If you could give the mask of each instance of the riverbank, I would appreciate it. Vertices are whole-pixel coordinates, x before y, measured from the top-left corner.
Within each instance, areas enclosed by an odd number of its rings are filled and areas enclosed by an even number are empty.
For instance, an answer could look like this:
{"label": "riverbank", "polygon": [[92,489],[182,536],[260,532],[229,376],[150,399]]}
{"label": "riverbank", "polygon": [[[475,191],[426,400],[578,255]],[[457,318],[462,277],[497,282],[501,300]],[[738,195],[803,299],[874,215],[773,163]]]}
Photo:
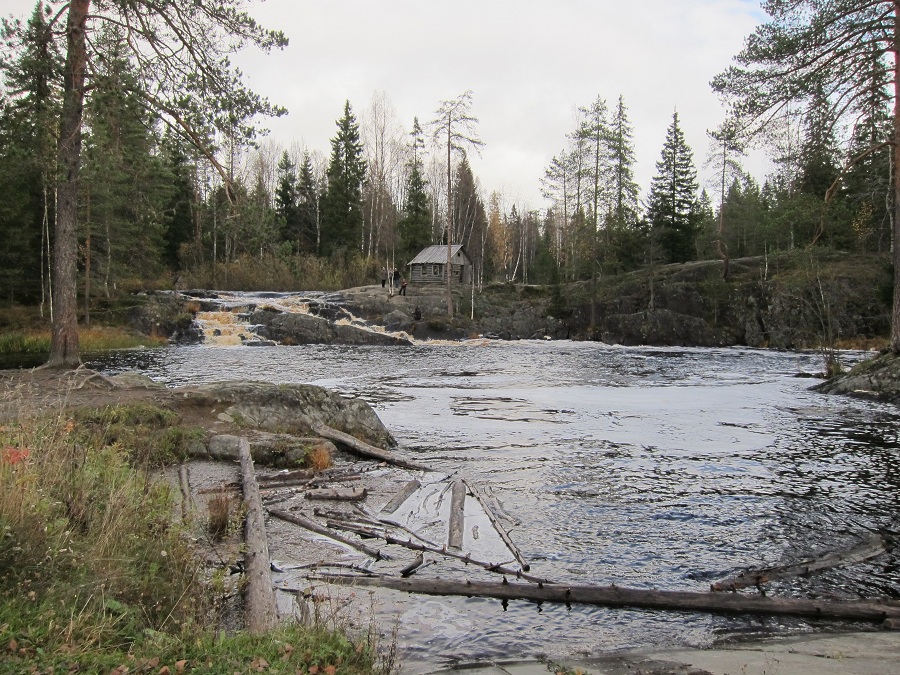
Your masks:
{"label": "riverbank", "polygon": [[674,648],[644,651],[630,651],[586,660],[562,659],[552,664],[539,661],[497,661],[486,664],[472,664],[448,670],[433,671],[434,675],[545,675],[549,672],[554,673],[597,675],[811,675],[897,675],[900,671],[900,631],[886,632],[854,632],[759,640],[719,645],[708,649],[688,649]]}

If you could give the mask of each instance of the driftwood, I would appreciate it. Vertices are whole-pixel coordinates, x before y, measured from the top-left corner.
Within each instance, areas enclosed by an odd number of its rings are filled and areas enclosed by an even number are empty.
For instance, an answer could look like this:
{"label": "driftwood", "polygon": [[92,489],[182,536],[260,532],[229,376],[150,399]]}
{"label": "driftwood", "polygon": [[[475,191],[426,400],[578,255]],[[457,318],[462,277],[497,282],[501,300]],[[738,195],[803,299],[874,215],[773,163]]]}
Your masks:
{"label": "driftwood", "polygon": [[420,552],[414,560],[414,561],[400,570],[400,574],[402,578],[407,578],[413,574],[424,565],[424,555]]}
{"label": "driftwood", "polygon": [[399,491],[394,496],[381,510],[381,512],[389,514],[393,513],[416,491],[422,486],[419,481],[414,479],[410,481]]}
{"label": "driftwood", "polygon": [[305,498],[312,500],[354,501],[361,501],[367,498],[368,494],[366,488],[358,489],[336,489],[322,489],[310,490],[305,493]]}
{"label": "driftwood", "polygon": [[413,470],[432,471],[430,467],[413,462],[396,456],[389,452],[366,443],[350,435],[323,424],[313,426],[313,431],[319,436],[336,442],[363,456],[380,460],[394,465]]}
{"label": "driftwood", "polygon": [[273,516],[280,519],[294,524],[316,533],[330,538],[376,559],[390,559],[390,556],[376,549],[369,547],[362,543],[343,536],[326,527],[325,527],[310,519],[301,516],[288,513],[283,511],[270,509],[268,513]]}
{"label": "driftwood", "polygon": [[259,487],[269,486],[286,482],[307,479],[311,479],[315,477],[315,473],[308,469],[297,469],[299,470],[285,471],[265,476],[258,479]]}
{"label": "driftwood", "polygon": [[508,533],[499,521],[498,514],[494,511],[493,507],[474,485],[466,483],[468,488],[479,502],[488,518],[499,535],[523,569],[526,572],[530,570],[530,565],[526,560],[519,549],[512,541]]}
{"label": "driftwood", "polygon": [[236,491],[242,488],[239,482],[229,482],[227,483],[223,483],[217,486],[202,488],[197,491],[197,494],[203,495],[210,494],[215,494]]}
{"label": "driftwood", "polygon": [[247,630],[252,633],[263,633],[273,628],[277,620],[277,605],[271,575],[270,561],[264,521],[264,514],[251,455],[249,441],[245,438],[240,438],[239,449],[244,500],[246,505],[245,533],[244,572],[247,581],[245,594]]}
{"label": "driftwood", "polygon": [[831,552],[816,558],[808,559],[795,564],[744,571],[733,577],[711,584],[710,591],[732,591],[753,586],[759,588],[764,584],[774,580],[807,575],[813,572],[847,564],[862,562],[878,556],[885,552],[885,541],[881,536],[875,535],[853,547],[843,551]]}
{"label": "driftwood", "polygon": [[307,485],[313,481],[313,478],[292,478],[292,479],[260,481],[259,485],[261,490],[266,491],[270,491],[285,488]]}
{"label": "driftwood", "polygon": [[355,532],[361,536],[383,539],[387,543],[407,548],[411,550],[445,556],[465,562],[482,568],[488,571],[539,584],[555,584],[552,580],[533,576],[525,573],[518,569],[506,567],[501,563],[493,563],[473,559],[469,555],[449,550],[445,547],[441,548],[415,542],[410,539],[400,539],[380,530],[374,528],[342,521],[331,523],[333,527]]}
{"label": "driftwood", "polygon": [[463,545],[464,521],[464,514],[466,490],[466,486],[463,481],[458,480],[453,483],[452,487],[449,518],[448,537],[448,548],[461,549]]}
{"label": "driftwood", "polygon": [[615,586],[540,585],[502,582],[451,581],[445,580],[382,578],[352,578],[320,575],[317,579],[331,583],[348,583],[359,586],[377,586],[403,591],[433,595],[454,595],[576,604],[588,604],[612,607],[626,607],[733,614],[758,614],[878,622],[889,626],[900,619],[900,604],[859,601],[836,602],[793,598],[774,598],[756,595],[725,594],[712,592],[667,591],[623,588]]}

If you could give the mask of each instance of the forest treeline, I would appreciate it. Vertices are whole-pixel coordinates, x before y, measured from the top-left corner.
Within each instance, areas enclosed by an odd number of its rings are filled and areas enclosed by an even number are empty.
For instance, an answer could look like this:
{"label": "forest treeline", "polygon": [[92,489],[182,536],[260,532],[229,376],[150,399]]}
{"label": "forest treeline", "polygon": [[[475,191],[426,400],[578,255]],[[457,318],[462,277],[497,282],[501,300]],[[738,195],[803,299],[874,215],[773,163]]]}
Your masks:
{"label": "forest treeline", "polygon": [[[696,153],[685,142],[678,113],[673,113],[650,186],[635,183],[634,135],[625,99],[600,96],[578,108],[577,120],[540,179],[549,207],[516,203],[477,180],[468,156],[480,146],[469,92],[411,120],[399,120],[386,94],[377,94],[359,111],[348,101],[337,116],[329,150],[282,145],[247,132],[244,118],[219,110],[219,124],[191,127],[161,113],[125,31],[111,24],[93,33],[83,115],[83,147],[77,195],[78,295],[82,299],[143,287],[204,287],[288,290],[347,287],[377,280],[381,266],[401,268],[424,246],[448,241],[464,244],[474,262],[476,284],[497,281],[552,283],[589,279],[671,262],[721,258],[727,274],[727,260],[814,245],[847,251],[881,253],[891,250],[894,202],[891,145],[893,115],[886,50],[871,55],[870,68],[853,73],[863,94],[835,104],[835,91],[824,78],[805,80],[805,90],[779,109],[756,140],[764,143],[776,169],[763,178],[749,175],[742,166],[747,130],[734,115],[709,132],[709,146]],[[65,32],[53,23],[52,3],[38,3],[30,18],[4,20],[0,116],[0,293],[10,303],[49,303],[57,200],[59,124],[64,96]],[[216,106],[216,101],[185,101],[184,120],[193,106]],[[698,168],[716,176],[712,183],[700,185]]]}

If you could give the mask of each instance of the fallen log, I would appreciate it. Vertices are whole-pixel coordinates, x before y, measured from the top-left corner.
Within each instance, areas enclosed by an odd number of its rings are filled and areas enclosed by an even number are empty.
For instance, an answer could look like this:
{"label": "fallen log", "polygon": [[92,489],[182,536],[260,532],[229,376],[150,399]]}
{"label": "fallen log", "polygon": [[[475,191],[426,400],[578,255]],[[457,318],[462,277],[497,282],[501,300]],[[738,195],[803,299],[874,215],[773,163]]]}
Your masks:
{"label": "fallen log", "polygon": [[524,557],[519,549],[512,541],[509,534],[499,521],[498,515],[494,511],[492,506],[476,487],[466,482],[466,485],[481,505],[485,513],[496,531],[526,573],[530,569],[530,565]]}
{"label": "fallen log", "polygon": [[465,483],[462,480],[458,480],[453,483],[452,487],[449,518],[448,537],[448,548],[461,549],[463,545],[465,497],[467,491]]}
{"label": "fallen log", "polygon": [[389,514],[393,513],[416,491],[422,486],[419,481],[414,479],[408,482],[381,510],[381,512]]}
{"label": "fallen log", "polygon": [[368,493],[365,488],[359,489],[341,489],[335,488],[333,489],[320,489],[310,490],[305,493],[305,498],[311,500],[353,501],[361,501],[367,499]]}
{"label": "fallen log", "polygon": [[433,471],[430,467],[413,462],[396,456],[389,452],[366,443],[350,435],[323,424],[313,426],[313,431],[319,436],[336,442],[363,456],[380,460],[406,469],[421,471]]}
{"label": "fallen log", "polygon": [[885,540],[876,534],[848,550],[830,552],[819,557],[805,560],[795,564],[744,571],[733,577],[711,584],[710,591],[732,591],[753,586],[758,588],[771,581],[799,576],[809,575],[813,572],[832,568],[837,566],[865,561],[885,553]]}
{"label": "fallen log", "polygon": [[[500,582],[383,578],[354,578],[350,583],[359,586],[376,586],[414,593],[433,595],[452,595],[573,604],[587,604],[611,607],[623,607],[733,614],[757,614],[875,622],[887,625],[900,619],[900,604],[891,604],[868,601],[850,601],[842,602],[789,598],[776,598],[754,595],[725,594],[712,592],[671,591],[625,588],[614,586],[553,585]],[[320,575],[314,578],[331,583],[349,583],[345,577]]]}
{"label": "fallen log", "polygon": [[441,555],[465,562],[482,568],[488,571],[539,584],[555,584],[552,580],[533,576],[525,573],[521,570],[507,567],[500,563],[486,562],[471,558],[468,554],[459,553],[447,549],[414,542],[410,539],[404,540],[393,536],[383,531],[363,525],[358,525],[348,522],[332,522],[333,527],[355,532],[361,536],[383,539],[386,543],[400,546],[416,551]]}
{"label": "fallen log", "polygon": [[248,631],[257,634],[265,632],[274,627],[277,620],[277,605],[272,580],[269,554],[264,521],[264,514],[251,455],[249,441],[245,438],[241,438],[239,444],[239,452],[244,501],[246,505],[245,527],[244,575],[247,581],[245,594],[246,604],[246,622]]}
{"label": "fallen log", "polygon": [[310,519],[278,510],[271,509],[267,512],[273,516],[334,540],[372,557],[377,560],[382,559],[390,559],[390,556],[376,549],[369,547],[362,543],[343,536],[326,527],[323,526]]}

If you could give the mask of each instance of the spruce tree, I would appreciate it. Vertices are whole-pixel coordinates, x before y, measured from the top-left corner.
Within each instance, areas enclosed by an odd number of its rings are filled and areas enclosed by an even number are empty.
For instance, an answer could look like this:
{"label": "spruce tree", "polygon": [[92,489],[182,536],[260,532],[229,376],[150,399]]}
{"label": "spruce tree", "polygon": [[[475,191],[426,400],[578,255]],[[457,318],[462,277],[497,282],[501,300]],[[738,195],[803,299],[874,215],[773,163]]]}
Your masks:
{"label": "spruce tree", "polygon": [[309,153],[305,151],[300,167],[297,185],[298,212],[300,252],[318,253],[320,244],[320,206],[321,196]]}
{"label": "spruce tree", "polygon": [[359,126],[348,101],[346,101],[343,115],[336,123],[339,131],[331,140],[332,151],[327,172],[327,184],[322,207],[321,253],[329,254],[341,248],[350,250],[361,246],[363,218],[362,203],[362,190],[366,166],[363,156],[363,148],[360,138]]}
{"label": "spruce tree", "polygon": [[279,234],[281,242],[289,242],[294,250],[299,250],[301,237],[298,198],[299,200],[298,180],[295,170],[295,164],[291,160],[288,152],[284,151],[277,167],[277,185],[275,195],[275,210],[279,228]]}
{"label": "spruce tree", "polygon": [[406,192],[402,215],[398,223],[398,227],[400,239],[400,253],[409,260],[431,242],[431,229],[432,217],[427,190],[428,183],[424,176],[415,152],[409,165],[406,183]]}
{"label": "spruce tree", "polygon": [[660,159],[656,165],[657,173],[652,180],[647,208],[649,224],[659,245],[659,253],[664,260],[670,262],[685,262],[695,255],[694,241],[697,229],[697,193],[698,187],[692,151],[686,143],[678,122],[678,115],[676,111],[668,128]]}
{"label": "spruce tree", "polygon": [[612,184],[612,222],[615,227],[633,227],[637,219],[639,207],[639,188],[634,179],[635,155],[633,140],[633,130],[629,119],[623,97],[620,96],[615,110],[610,121],[609,140],[610,171]]}

